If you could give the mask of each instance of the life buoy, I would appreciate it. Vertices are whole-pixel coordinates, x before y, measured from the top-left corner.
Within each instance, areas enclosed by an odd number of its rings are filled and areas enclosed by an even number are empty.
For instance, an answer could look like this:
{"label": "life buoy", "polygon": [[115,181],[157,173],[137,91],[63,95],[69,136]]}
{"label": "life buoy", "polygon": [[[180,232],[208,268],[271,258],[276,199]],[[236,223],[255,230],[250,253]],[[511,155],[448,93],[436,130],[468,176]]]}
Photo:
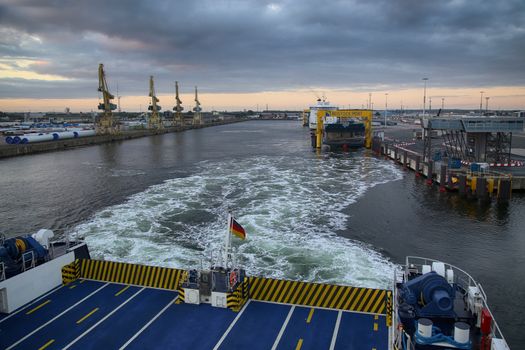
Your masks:
{"label": "life buoy", "polygon": [[237,276],[235,271],[231,271],[229,277],[230,286],[233,287],[237,282]]}

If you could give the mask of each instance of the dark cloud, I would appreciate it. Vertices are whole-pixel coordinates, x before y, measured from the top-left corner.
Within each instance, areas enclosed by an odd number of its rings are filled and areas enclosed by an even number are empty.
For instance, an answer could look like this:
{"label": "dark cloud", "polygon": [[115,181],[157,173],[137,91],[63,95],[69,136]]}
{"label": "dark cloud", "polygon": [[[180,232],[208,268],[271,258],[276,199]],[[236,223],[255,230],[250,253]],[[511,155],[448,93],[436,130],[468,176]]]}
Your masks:
{"label": "dark cloud", "polygon": [[158,92],[171,91],[173,80],[180,80],[189,90],[195,83],[212,92],[247,92],[314,87],[352,88],[359,89],[376,85],[395,87],[418,85],[424,75],[431,77],[433,86],[453,87],[502,85],[525,86],[525,2],[520,0],[484,1],[452,0],[448,1],[392,0],[368,1],[313,1],[309,0],[259,1],[242,0],[234,1],[209,0],[177,1],[56,1],[0,0],[0,53],[3,58],[19,58],[43,60],[49,63],[30,67],[38,73],[58,75],[71,79],[63,82],[41,82],[0,79],[1,97],[90,97],[96,87],[96,69],[99,62],[105,63],[112,86],[118,81],[122,95],[145,94],[149,74],[156,75]]}

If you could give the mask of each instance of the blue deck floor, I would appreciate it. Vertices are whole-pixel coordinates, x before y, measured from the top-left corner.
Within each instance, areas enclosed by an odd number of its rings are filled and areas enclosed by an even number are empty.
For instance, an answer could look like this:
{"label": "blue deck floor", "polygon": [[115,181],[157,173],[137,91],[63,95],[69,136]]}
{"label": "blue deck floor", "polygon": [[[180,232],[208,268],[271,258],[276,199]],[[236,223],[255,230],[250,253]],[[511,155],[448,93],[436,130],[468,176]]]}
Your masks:
{"label": "blue deck floor", "polygon": [[278,349],[328,349],[332,346],[336,349],[387,349],[387,332],[384,316],[378,316],[298,306],[250,301],[240,313],[204,305],[199,306],[174,303],[177,292],[85,280],[79,280],[70,285],[58,288],[42,298],[26,305],[13,314],[0,316],[0,349],[118,349],[124,347],[130,349],[193,349],[198,350],[215,349],[270,349],[274,346]]}

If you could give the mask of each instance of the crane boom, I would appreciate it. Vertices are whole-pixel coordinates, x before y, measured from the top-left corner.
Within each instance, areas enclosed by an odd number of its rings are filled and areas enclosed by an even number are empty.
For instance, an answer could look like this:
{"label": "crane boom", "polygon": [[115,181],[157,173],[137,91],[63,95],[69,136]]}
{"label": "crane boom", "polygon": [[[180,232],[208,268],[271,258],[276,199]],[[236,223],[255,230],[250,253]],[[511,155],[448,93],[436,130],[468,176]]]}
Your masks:
{"label": "crane boom", "polygon": [[99,103],[98,109],[103,111],[96,124],[96,129],[98,134],[116,133],[117,131],[114,120],[112,111],[118,107],[110,101],[115,97],[109,91],[103,64],[99,64],[98,72],[99,84],[98,91],[102,93],[102,103]]}
{"label": "crane boom", "polygon": [[184,109],[182,106],[182,102],[180,99],[179,94],[179,90],[178,81],[175,81],[175,91],[176,95],[175,97],[176,101],[176,105],[173,109],[175,112],[175,118],[173,124],[173,126],[180,125],[178,126],[183,126],[182,112]]}
{"label": "crane boom", "polygon": [[200,112],[202,110],[200,106],[201,106],[201,104],[198,98],[198,90],[196,85],[195,88],[195,100],[196,106],[193,110],[196,112]]}
{"label": "crane boom", "polygon": [[196,105],[193,109],[194,113],[193,122],[194,125],[201,125],[202,123],[202,119],[201,110],[202,112],[201,104],[198,98],[198,90],[196,85],[195,87],[195,101]]}
{"label": "crane boom", "polygon": [[151,98],[151,104],[148,108],[151,112],[148,121],[148,127],[151,129],[163,129],[163,124],[159,112],[161,110],[161,106],[156,103],[160,102],[155,93],[154,80],[153,76],[150,76],[149,85],[149,95]]}

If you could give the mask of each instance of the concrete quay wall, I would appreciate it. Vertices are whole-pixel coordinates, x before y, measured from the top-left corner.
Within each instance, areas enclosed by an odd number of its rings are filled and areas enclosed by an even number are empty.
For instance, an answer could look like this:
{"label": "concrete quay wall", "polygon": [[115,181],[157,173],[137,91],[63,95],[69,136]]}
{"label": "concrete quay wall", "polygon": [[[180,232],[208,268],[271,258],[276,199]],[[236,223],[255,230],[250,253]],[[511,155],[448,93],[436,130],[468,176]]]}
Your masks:
{"label": "concrete quay wall", "polygon": [[39,143],[11,145],[0,145],[0,158],[12,157],[44,152],[49,152],[105,143],[124,140],[175,132],[180,132],[188,130],[208,127],[229,124],[244,121],[246,120],[241,120],[223,121],[208,123],[203,125],[197,126],[170,127],[160,130],[139,130],[125,131],[118,134],[110,135],[99,135],[88,137],[76,138]]}

